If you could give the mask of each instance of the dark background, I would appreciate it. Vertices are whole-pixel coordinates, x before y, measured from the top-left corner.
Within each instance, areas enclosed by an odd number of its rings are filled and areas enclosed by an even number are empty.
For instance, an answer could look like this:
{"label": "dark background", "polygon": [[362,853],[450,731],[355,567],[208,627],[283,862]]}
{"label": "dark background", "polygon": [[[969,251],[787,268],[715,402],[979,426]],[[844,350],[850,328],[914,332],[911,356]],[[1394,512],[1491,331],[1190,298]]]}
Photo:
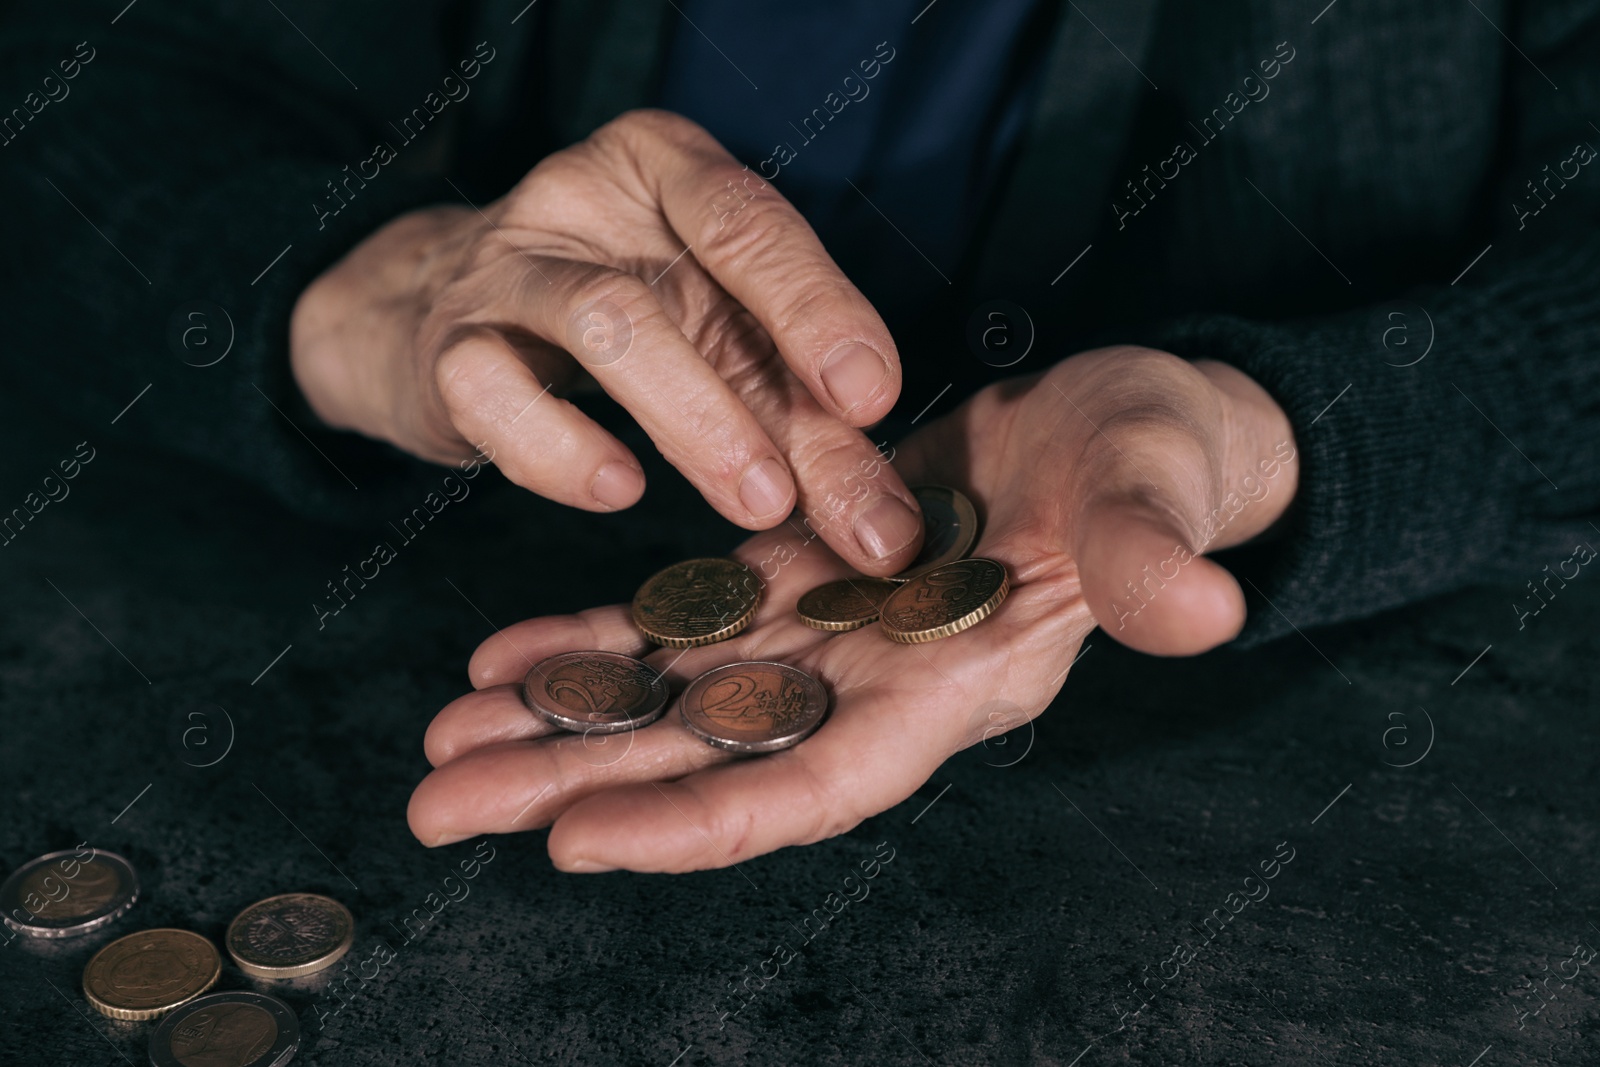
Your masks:
{"label": "dark background", "polygon": [[[356,962],[386,940],[396,958],[325,1024],[327,974],[280,984],[247,979],[228,963],[218,989],[256,988],[283,998],[301,1015],[304,1064],[761,1063],[1170,1063],[1589,1063],[1600,978],[1587,969],[1519,1031],[1516,1012],[1538,1006],[1526,983],[1553,975],[1579,939],[1596,946],[1595,618],[1600,582],[1584,573],[1518,633],[1514,589],[1484,588],[1365,623],[1180,662],[1139,657],[1096,632],[1057,704],[1034,725],[951,760],[914,798],[840,838],[689,876],[565,876],[550,868],[541,832],[493,840],[494,858],[414,943],[396,931],[477,843],[424,850],[403,822],[408,793],[426,771],[420,737],[434,712],[465,689],[465,659],[495,624],[622,599],[659,564],[730,547],[739,536],[647,457],[653,489],[636,512],[600,518],[554,508],[483,476],[319,633],[310,603],[385,531],[311,526],[211,471],[139,450],[143,421],[166,417],[155,391],[110,427],[38,423],[14,396],[3,399],[6,509],[87,437],[98,455],[0,556],[7,599],[0,631],[2,865],[84,842],[127,855],[144,881],[142,901],[105,931],[51,944],[18,938],[0,950],[0,1063],[142,1065],[152,1024],[115,1023],[91,1012],[79,992],[83,965],[107,941],[136,929],[176,924],[221,941],[228,919],[257,898],[294,889],[329,893],[357,915]],[[1285,840],[1296,857],[1178,979],[1119,1033],[1119,1013],[1140,1007],[1128,985],[1156,972],[1178,942],[1204,943],[1193,928]],[[756,971],[883,841],[894,860],[736,1019],[727,985]],[[181,727],[204,721],[209,731],[181,744]]]}

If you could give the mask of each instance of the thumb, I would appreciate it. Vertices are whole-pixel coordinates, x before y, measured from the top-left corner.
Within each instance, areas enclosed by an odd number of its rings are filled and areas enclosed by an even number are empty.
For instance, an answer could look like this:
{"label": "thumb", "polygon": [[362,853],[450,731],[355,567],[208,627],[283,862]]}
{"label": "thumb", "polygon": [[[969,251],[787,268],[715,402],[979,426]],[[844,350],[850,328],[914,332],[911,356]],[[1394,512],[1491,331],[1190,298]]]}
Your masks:
{"label": "thumb", "polygon": [[1245,601],[1239,584],[1226,569],[1199,554],[1192,532],[1186,532],[1170,512],[1151,502],[1147,495],[1102,497],[1089,503],[1078,517],[1077,554],[1084,596],[1100,628],[1122,644],[1150,654],[1170,656],[1196,655],[1233,639],[1245,621]]}

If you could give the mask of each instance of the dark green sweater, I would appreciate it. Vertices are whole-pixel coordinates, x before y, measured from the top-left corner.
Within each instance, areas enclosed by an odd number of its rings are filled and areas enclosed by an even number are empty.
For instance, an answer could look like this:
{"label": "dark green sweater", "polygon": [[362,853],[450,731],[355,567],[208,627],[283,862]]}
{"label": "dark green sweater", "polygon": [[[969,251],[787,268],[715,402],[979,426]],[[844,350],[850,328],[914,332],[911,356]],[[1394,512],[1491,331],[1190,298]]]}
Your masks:
{"label": "dark green sweater", "polygon": [[[1600,240],[1600,0],[1287,3],[1245,0],[1189,5],[1085,0],[1060,7],[1031,130],[938,307],[897,326],[908,371],[901,409],[914,415],[950,381],[943,408],[993,374],[960,340],[970,316],[997,297],[1027,309],[1037,331],[1031,355],[1006,373],[1033,371],[1092,343],[1126,339],[1237,364],[1265,385],[1291,415],[1302,459],[1300,496],[1278,538],[1235,560],[1272,606],[1252,602],[1250,640],[1357,616],[1490,577],[1534,582],[1600,534],[1589,522],[1600,508]],[[673,9],[652,1],[476,3],[183,3],[146,0],[90,17],[26,5],[0,25],[0,186],[8,213],[0,301],[9,343],[7,385],[67,418],[103,427],[138,395],[110,433],[184,453],[251,480],[313,515],[382,518],[420,472],[389,449],[319,428],[296,396],[287,366],[287,321],[296,296],[313,277],[386,219],[424,203],[496,196],[540,158],[626,108],[650,103]],[[302,431],[362,484],[358,493],[308,445]],[[905,270],[927,269],[908,247]]]}

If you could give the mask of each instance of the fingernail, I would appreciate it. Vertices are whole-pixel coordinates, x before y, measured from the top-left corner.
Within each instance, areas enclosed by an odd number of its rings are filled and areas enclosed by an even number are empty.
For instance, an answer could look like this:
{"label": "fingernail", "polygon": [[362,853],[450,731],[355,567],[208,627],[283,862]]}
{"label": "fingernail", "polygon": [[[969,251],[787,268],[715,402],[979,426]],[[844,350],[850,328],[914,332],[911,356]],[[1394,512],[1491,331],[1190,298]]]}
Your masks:
{"label": "fingernail", "polygon": [[619,461],[612,461],[605,464],[596,475],[591,487],[591,495],[600,504],[611,510],[618,510],[631,506],[642,494],[644,486],[644,477],[638,469]]}
{"label": "fingernail", "polygon": [[589,874],[604,873],[614,871],[615,867],[586,859],[579,858],[568,861],[560,868],[568,873]]}
{"label": "fingernail", "polygon": [[842,410],[849,411],[869,400],[881,386],[888,373],[887,363],[881,355],[870,347],[856,343],[848,343],[837,348],[826,357],[821,365],[820,374],[824,385],[835,402]]}
{"label": "fingernail", "polygon": [[859,544],[868,555],[875,559],[887,558],[911,543],[923,527],[923,518],[895,496],[883,496],[856,519],[853,529]]}
{"label": "fingernail", "polygon": [[785,468],[778,461],[769,458],[747,470],[740,484],[739,495],[742,502],[753,518],[764,519],[782,510],[788,510],[793,492],[793,482]]}

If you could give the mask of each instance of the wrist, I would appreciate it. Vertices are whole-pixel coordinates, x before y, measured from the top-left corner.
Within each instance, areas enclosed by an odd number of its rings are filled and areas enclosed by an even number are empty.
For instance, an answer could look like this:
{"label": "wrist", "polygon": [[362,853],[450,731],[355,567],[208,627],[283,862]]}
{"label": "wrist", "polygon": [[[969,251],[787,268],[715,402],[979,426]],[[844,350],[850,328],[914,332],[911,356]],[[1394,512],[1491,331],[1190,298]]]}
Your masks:
{"label": "wrist", "polygon": [[327,425],[397,442],[397,398],[404,393],[413,360],[416,329],[438,290],[456,269],[452,248],[466,247],[460,235],[472,228],[475,213],[469,209],[446,206],[421,209],[398,217],[372,233],[308,285],[296,301],[290,317],[290,364],[293,378],[310,409]]}

